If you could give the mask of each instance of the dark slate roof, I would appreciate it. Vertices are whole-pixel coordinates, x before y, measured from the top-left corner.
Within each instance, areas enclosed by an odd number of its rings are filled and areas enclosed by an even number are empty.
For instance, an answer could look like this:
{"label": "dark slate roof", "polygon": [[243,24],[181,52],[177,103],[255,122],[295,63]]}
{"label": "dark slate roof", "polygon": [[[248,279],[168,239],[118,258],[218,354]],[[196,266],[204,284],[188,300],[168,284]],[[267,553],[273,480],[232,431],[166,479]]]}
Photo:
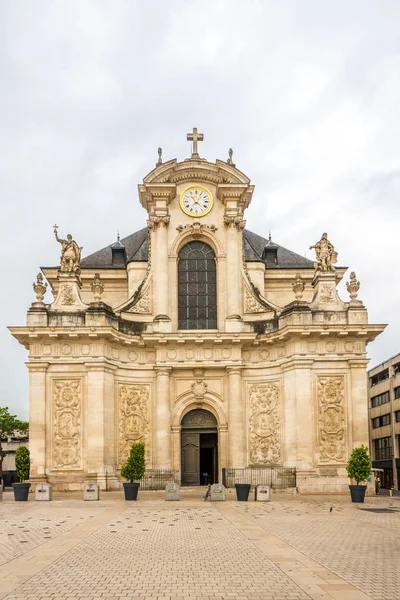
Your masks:
{"label": "dark slate roof", "polygon": [[[127,263],[133,261],[139,262],[148,260],[148,228],[146,227],[120,240],[126,249]],[[277,269],[282,268],[314,268],[314,262],[279,245],[274,243],[277,248],[277,263],[268,265],[267,268]],[[245,257],[247,262],[264,262],[261,258],[265,247],[270,241],[257,234],[245,229],[243,240]],[[115,268],[112,264],[112,247],[114,243],[82,259],[80,265],[82,269],[98,269]]]}
{"label": "dark slate roof", "polygon": [[244,245],[246,261],[250,262],[261,261],[261,259],[265,246],[269,245],[277,248],[277,264],[269,264],[265,267],[268,269],[293,268],[314,268],[314,262],[279,245],[265,238],[246,229],[244,231]]}
{"label": "dark slate roof", "polygon": [[[120,240],[120,243],[125,247],[127,258],[127,262],[134,261],[148,261],[148,228],[146,227]],[[98,268],[102,269],[111,268],[115,268],[112,264],[112,247],[115,247],[116,243],[114,243],[82,259],[80,265],[81,269],[91,269]]]}

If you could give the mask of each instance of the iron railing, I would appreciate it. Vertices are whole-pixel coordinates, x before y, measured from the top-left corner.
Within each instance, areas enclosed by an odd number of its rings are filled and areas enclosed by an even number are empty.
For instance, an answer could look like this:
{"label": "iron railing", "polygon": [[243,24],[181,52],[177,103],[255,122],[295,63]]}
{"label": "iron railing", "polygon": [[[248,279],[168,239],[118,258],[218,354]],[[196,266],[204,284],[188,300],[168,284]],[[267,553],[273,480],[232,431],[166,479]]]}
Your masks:
{"label": "iron railing", "polygon": [[145,490],[164,490],[167,483],[179,483],[179,471],[169,470],[159,470],[155,469],[151,470],[147,469],[144,476],[140,482],[140,489]]}
{"label": "iron railing", "polygon": [[267,485],[276,490],[281,490],[291,488],[296,488],[296,469],[289,467],[249,467],[245,468],[230,468],[222,469],[223,484],[228,488],[233,488],[236,483],[245,483],[249,484],[253,487],[259,485]]}

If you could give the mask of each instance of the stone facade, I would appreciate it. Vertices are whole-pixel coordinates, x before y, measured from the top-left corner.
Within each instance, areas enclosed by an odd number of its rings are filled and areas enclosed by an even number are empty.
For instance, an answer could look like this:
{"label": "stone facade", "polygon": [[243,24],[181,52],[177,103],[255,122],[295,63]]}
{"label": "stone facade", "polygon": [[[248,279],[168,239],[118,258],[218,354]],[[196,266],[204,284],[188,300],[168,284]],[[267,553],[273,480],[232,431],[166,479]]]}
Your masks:
{"label": "stone facade", "polygon": [[[345,464],[352,447],[368,442],[366,347],[384,328],[368,324],[367,311],[357,297],[359,282],[352,276],[349,302],[340,300],[336,288],[346,269],[333,266],[337,256],[325,233],[316,246],[316,264],[245,229],[244,215],[254,193],[249,179],[230,162],[208,163],[195,152],[189,160],[158,163],[139,186],[139,200],[148,213],[147,228],[82,259],[72,236],[62,241],[61,267],[42,269],[55,299],[50,305],[42,300],[46,289],[40,277],[34,287],[37,297],[28,312],[26,327],[11,327],[11,332],[29,351],[31,481],[49,481],[57,489],[79,489],[86,480],[117,489],[121,484],[119,469],[133,441],[145,441],[147,468],[182,470],[182,418],[191,411],[200,409],[213,414],[217,438],[214,452],[215,480],[220,478],[221,468],[270,465],[297,467],[298,490],[310,492],[341,492],[348,487]],[[204,262],[187,257],[188,273],[178,268],[183,256],[182,249],[209,249]],[[193,198],[194,214],[189,213],[187,197]],[[200,205],[201,192],[206,199],[204,211]],[[210,436],[214,428],[205,426]]]}

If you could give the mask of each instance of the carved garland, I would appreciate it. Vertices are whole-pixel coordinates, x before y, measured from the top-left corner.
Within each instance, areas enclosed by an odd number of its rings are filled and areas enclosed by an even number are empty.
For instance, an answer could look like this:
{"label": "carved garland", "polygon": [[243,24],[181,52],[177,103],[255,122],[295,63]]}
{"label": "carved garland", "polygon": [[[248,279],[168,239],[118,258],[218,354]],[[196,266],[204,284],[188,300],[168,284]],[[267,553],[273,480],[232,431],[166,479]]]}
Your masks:
{"label": "carved garland", "polygon": [[268,383],[256,384],[250,386],[249,391],[249,406],[250,410],[249,431],[249,459],[250,465],[259,465],[276,464],[281,462],[281,431],[280,408],[279,402],[280,396],[280,391],[279,382],[272,382]]}
{"label": "carved garland", "polygon": [[317,383],[319,426],[319,436],[320,462],[337,463],[342,463],[345,459],[345,425],[344,402],[344,376],[328,376],[326,377],[318,377]]}
{"label": "carved garland", "polygon": [[81,386],[81,380],[55,380],[53,386],[53,413],[54,467],[58,469],[82,469],[81,458],[82,442],[81,437],[82,433],[81,428],[81,405],[82,401]]}
{"label": "carved garland", "polygon": [[146,443],[147,462],[150,450],[149,445],[149,433],[150,429],[149,424],[149,385],[138,385],[124,384],[119,386],[118,394],[119,398],[119,462],[121,466],[126,460],[133,442],[142,441]]}

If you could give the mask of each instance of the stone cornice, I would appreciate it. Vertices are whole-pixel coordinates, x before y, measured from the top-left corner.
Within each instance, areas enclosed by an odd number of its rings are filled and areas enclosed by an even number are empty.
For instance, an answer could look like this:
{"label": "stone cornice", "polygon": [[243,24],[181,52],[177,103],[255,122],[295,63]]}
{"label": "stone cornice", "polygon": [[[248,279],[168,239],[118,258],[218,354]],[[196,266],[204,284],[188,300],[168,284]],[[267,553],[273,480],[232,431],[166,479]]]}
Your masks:
{"label": "stone cornice", "polygon": [[349,337],[361,339],[367,342],[373,341],[377,335],[385,329],[386,325],[367,325],[288,325],[281,329],[264,335],[258,335],[252,332],[233,333],[212,331],[199,334],[195,331],[188,333],[173,333],[167,334],[145,333],[135,336],[125,334],[111,327],[104,326],[46,327],[9,327],[10,333],[21,343],[28,346],[43,339],[49,341],[60,339],[99,340],[103,339],[112,342],[116,342],[128,346],[145,346],[149,347],[167,343],[180,344],[228,344],[240,345],[253,342],[262,347],[289,341],[294,338],[312,339],[310,338],[339,339]]}
{"label": "stone cornice", "polygon": [[25,364],[30,372],[46,372],[51,363],[47,362],[26,362]]}

